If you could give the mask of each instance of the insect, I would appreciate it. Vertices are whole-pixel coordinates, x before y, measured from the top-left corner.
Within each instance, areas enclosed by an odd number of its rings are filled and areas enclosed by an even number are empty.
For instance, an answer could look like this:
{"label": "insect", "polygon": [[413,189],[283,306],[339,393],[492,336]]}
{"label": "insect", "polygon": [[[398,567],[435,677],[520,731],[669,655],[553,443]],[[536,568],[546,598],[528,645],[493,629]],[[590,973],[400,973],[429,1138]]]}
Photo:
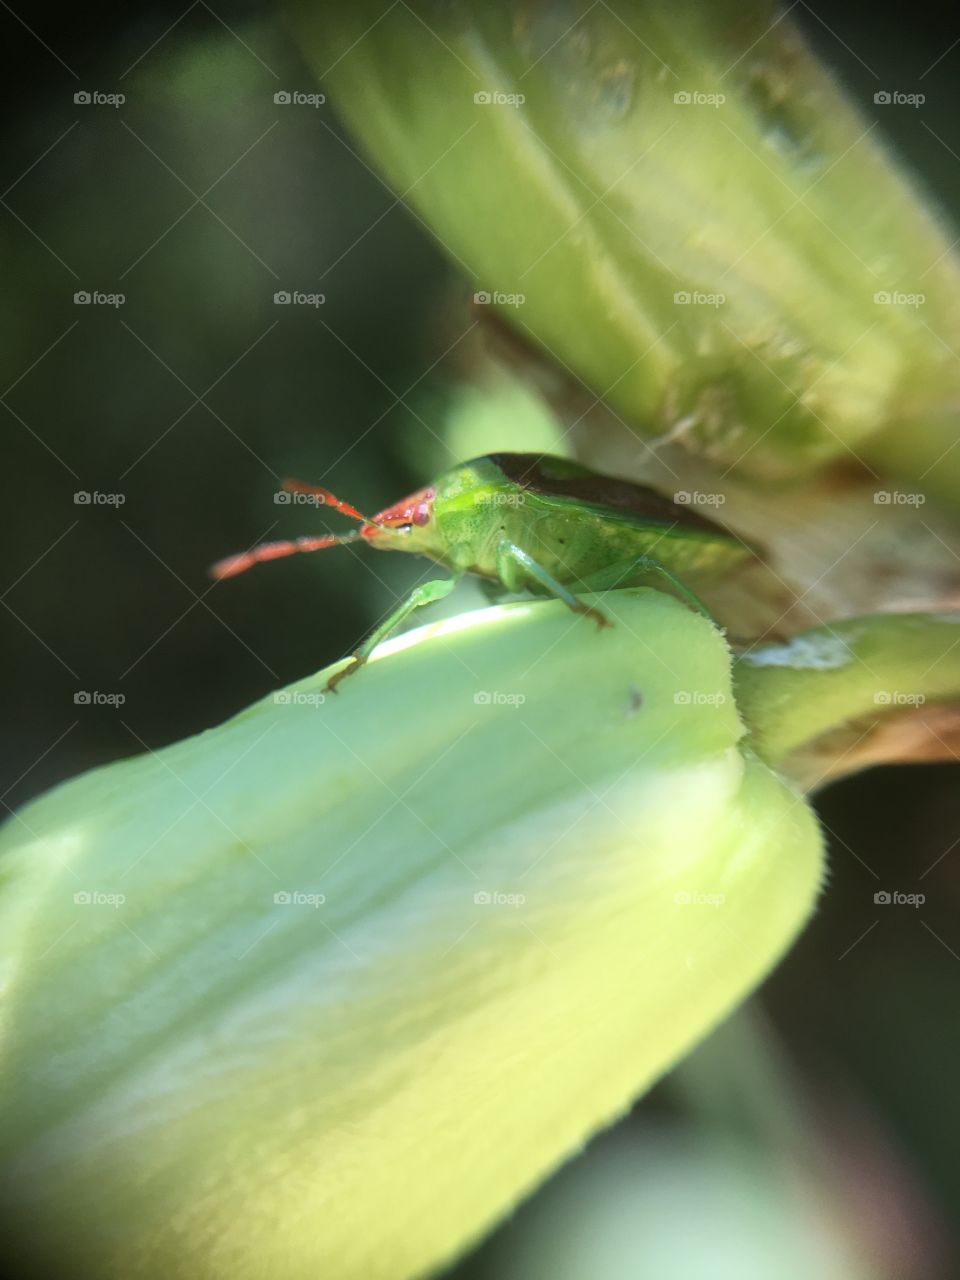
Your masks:
{"label": "insect", "polygon": [[263,561],[361,541],[379,549],[421,554],[449,569],[451,577],[421,583],[353,653],[351,662],[328,680],[329,692],[365,663],[376,646],[418,608],[445,597],[465,573],[475,574],[510,592],[525,590],[556,597],[577,613],[591,616],[600,627],[611,625],[602,611],[580,600],[578,594],[631,586],[656,575],[694,608],[711,616],[678,575],[702,572],[721,573],[755,554],[737,537],[689,508],[676,504],[648,487],[598,474],[570,460],[546,455],[501,452],[480,457],[447,470],[435,483],[368,517],[324,488],[286,480],[286,491],[312,495],[325,505],[361,523],[361,528],[344,535],[322,535],[262,544],[218,562],[210,571],[215,580],[232,577]]}

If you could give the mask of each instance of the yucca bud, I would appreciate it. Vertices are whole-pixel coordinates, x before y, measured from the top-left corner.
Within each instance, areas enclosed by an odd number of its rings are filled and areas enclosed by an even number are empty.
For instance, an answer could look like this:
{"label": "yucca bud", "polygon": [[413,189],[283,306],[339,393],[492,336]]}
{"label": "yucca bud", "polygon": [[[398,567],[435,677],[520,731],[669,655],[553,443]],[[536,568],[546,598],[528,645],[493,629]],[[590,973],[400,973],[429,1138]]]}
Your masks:
{"label": "yucca bud", "polygon": [[874,131],[889,94],[859,103],[849,100],[805,43],[791,17],[769,0],[617,0],[563,4],[363,0],[347,5],[297,0],[293,18],[307,58],[355,136],[472,282],[482,315],[493,311],[648,438],[673,431],[715,462],[761,476],[794,476],[833,458],[876,457],[960,493],[960,453],[946,458],[960,393],[955,352],[960,344],[960,269],[947,237],[900,173]]}
{"label": "yucca bud", "polygon": [[77,1276],[313,1277],[368,1280],[416,1276],[451,1256],[629,1104],[757,984],[807,918],[821,877],[821,837],[807,802],[745,747],[725,639],[708,621],[666,595],[644,589],[603,598],[616,625],[602,631],[553,602],[498,608],[436,624],[383,647],[370,666],[324,697],[324,672],[257,704],[219,728],[167,749],[92,772],[30,805],[3,830],[0,932],[7,976],[2,1038],[5,1082],[3,1199],[9,1240]]}
{"label": "yucca bud", "polygon": [[807,793],[840,776],[880,763],[932,760],[956,760],[960,737],[960,613],[895,613],[842,619],[788,638],[747,647],[735,660],[734,685],[738,708],[751,728],[751,745],[767,761],[788,773]]}

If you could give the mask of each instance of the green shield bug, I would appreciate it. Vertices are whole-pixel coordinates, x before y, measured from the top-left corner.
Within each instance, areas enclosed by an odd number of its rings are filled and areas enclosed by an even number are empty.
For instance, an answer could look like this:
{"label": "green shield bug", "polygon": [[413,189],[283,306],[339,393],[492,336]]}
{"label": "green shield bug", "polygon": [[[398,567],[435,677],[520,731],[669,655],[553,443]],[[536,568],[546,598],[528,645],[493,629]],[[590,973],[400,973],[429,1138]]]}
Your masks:
{"label": "green shield bug", "polygon": [[600,626],[610,625],[603,612],[579,600],[578,594],[631,586],[656,575],[697,610],[708,612],[678,575],[707,572],[721,573],[755,554],[739,538],[703,516],[642,485],[601,475],[567,459],[543,455],[504,452],[483,456],[449,469],[435,483],[368,517],[327,490],[295,481],[284,482],[287,491],[306,494],[361,523],[360,529],[344,535],[323,535],[263,544],[219,562],[210,571],[215,579],[229,578],[260,562],[362,540],[379,549],[419,553],[446,567],[453,576],[420,584],[352,654],[353,661],[329,679],[328,691],[366,662],[374,648],[416,609],[446,596],[465,573],[475,574],[511,592],[525,590],[556,597],[576,612],[591,616]]}

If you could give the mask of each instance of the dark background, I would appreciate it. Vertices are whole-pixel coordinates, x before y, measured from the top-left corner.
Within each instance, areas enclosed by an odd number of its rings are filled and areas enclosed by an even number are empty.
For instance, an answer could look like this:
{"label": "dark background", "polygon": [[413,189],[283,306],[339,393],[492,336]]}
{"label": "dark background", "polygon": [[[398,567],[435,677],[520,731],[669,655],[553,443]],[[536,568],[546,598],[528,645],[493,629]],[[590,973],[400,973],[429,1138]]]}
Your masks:
{"label": "dark background", "polygon": [[[86,768],[178,740],[342,655],[423,572],[419,563],[347,549],[279,564],[211,588],[206,565],[259,539],[320,529],[318,512],[273,503],[281,476],[323,481],[364,509],[374,509],[418,486],[453,460],[449,413],[477,358],[469,291],[411,216],[356,154],[334,111],[274,107],[275,89],[317,89],[279,21],[262,5],[215,8],[197,4],[113,5],[67,14],[0,7],[0,30],[8,61],[0,163],[2,509],[6,517],[0,619],[7,707],[0,744],[0,796],[8,809]],[[717,1044],[643,1103],[619,1134],[602,1140],[583,1162],[610,1160],[609,1145],[652,1132],[699,1168],[719,1133],[762,1162],[771,1149],[794,1151],[798,1168],[823,1166],[843,1223],[874,1258],[867,1276],[960,1276],[955,1208],[960,1203],[955,1080],[960,1059],[960,951],[957,768],[945,766],[877,770],[824,792],[818,806],[831,837],[830,884],[816,919],[764,992],[759,1038],[779,1064],[777,1089],[793,1127],[759,1133],[737,1112],[743,1084]],[[949,3],[799,5],[793,15],[862,102],[881,86],[928,95],[923,112],[876,110],[882,129],[951,221],[960,225],[960,13]],[[525,1229],[525,1216],[465,1265],[470,1275],[505,1274]],[[882,888],[927,894],[923,911],[876,912],[872,894]],[[82,289],[125,293],[123,307],[75,307],[72,295]],[[73,105],[81,88],[128,94],[122,109]],[[324,292],[323,308],[274,306],[277,289]],[[123,494],[123,506],[75,504],[76,491]],[[80,690],[124,695],[121,707],[76,704]],[[488,446],[513,443],[508,423]]]}

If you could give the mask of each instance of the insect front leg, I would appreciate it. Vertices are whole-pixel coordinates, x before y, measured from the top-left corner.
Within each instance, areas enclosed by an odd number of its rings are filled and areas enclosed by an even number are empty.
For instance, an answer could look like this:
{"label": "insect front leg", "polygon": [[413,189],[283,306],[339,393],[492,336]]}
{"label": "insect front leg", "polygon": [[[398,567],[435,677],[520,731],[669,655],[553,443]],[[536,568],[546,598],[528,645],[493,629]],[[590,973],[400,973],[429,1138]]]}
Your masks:
{"label": "insect front leg", "polygon": [[667,582],[680,597],[692,608],[713,622],[713,616],[699,598],[670,570],[657,559],[643,555],[631,559],[618,562],[587,576],[580,585],[585,590],[596,592],[641,585],[643,579],[654,573]]}
{"label": "insect front leg", "polygon": [[513,584],[524,577],[531,578],[549,593],[564,603],[574,612],[592,617],[600,628],[612,625],[605,614],[579,600],[576,595],[561,583],[531,556],[515,544],[507,540],[498,543],[496,560],[498,576],[504,584],[513,590]]}
{"label": "insect front leg", "polygon": [[412,613],[418,608],[442,599],[451,592],[459,580],[459,576],[453,578],[428,581],[417,586],[411,593],[371,634],[352,655],[351,663],[330,677],[325,687],[326,692],[335,693],[337,685],[349,675],[353,674],[366,663],[373,650],[384,640]]}

